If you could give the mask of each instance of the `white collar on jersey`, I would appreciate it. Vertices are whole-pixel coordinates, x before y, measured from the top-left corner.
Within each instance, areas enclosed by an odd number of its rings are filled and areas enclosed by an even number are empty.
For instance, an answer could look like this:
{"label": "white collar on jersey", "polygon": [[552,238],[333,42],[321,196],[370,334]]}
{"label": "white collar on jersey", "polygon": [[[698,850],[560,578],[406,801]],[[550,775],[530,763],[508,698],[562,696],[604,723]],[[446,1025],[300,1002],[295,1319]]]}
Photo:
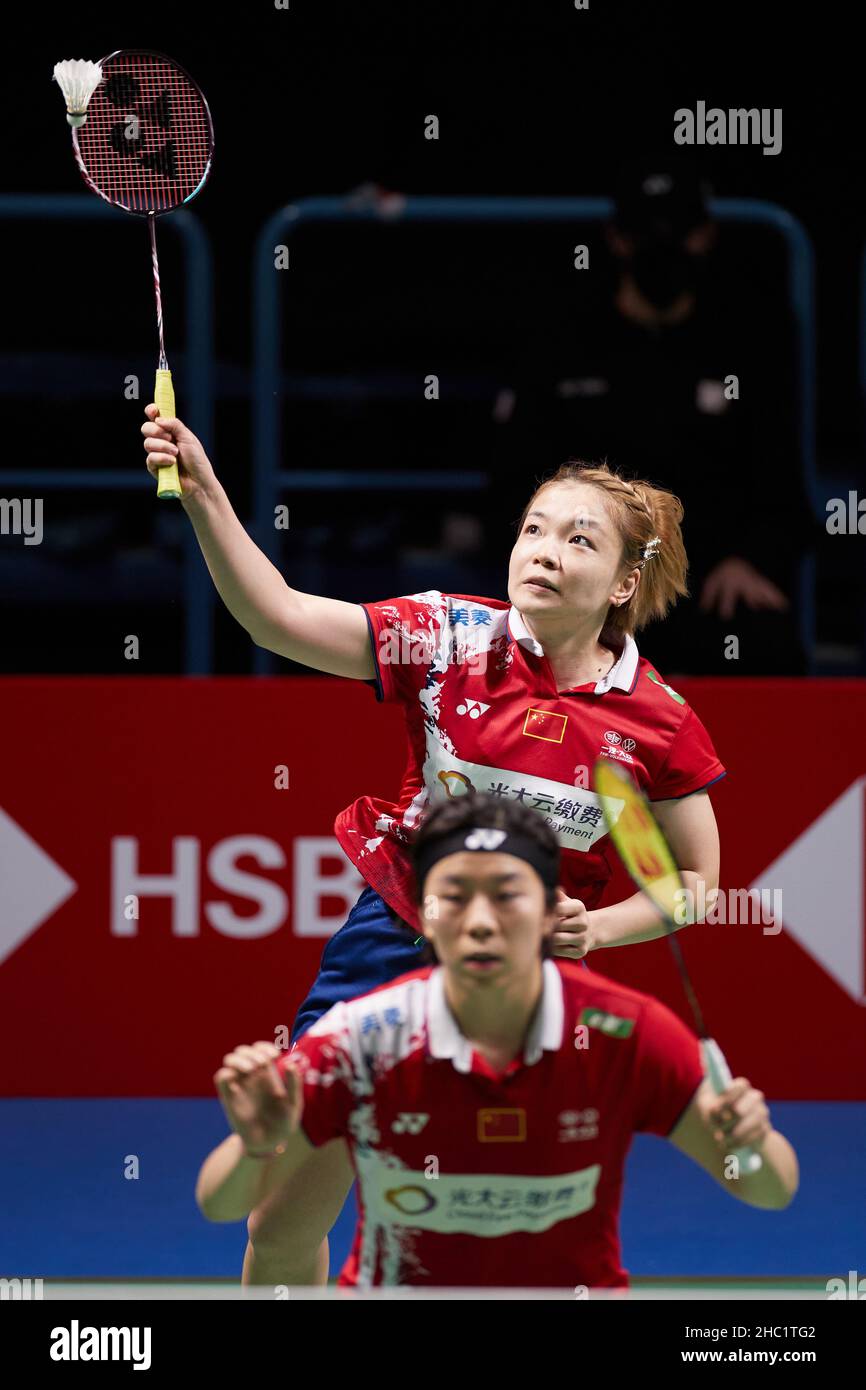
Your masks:
{"label": "white collar on jersey", "polygon": [[[444,989],[444,970],[438,966],[429,977],[426,995],[426,1022],[429,1053],[436,1059],[452,1059],[455,1070],[462,1073],[470,1073],[474,1048],[462,1032],[446,1001]],[[552,960],[544,960],[543,965],[543,983],[540,1003],[533,1018],[523,1051],[524,1063],[534,1066],[545,1050],[556,1051],[561,1047],[563,1039],[564,1007],[562,980],[560,974]]]}
{"label": "white collar on jersey", "polygon": [[[621,654],[608,673],[595,684],[594,693],[602,694],[613,688],[628,692],[632,689],[639,659],[639,652],[635,639],[626,633]],[[520,612],[512,604],[508,616],[508,630],[513,639],[517,641],[538,656],[545,656],[543,648],[534,636],[530,633]]]}

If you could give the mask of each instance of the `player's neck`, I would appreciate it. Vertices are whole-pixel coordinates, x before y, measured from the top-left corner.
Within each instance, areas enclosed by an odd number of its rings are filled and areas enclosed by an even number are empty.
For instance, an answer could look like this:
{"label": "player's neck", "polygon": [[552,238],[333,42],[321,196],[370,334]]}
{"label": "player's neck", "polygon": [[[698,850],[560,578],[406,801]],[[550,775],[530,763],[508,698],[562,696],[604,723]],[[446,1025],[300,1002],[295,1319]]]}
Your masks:
{"label": "player's neck", "polygon": [[606,676],[619,655],[601,641],[601,632],[594,621],[585,628],[574,629],[573,619],[566,627],[561,622],[545,624],[537,615],[530,619],[522,615],[527,628],[541,645],[559,689],[571,689],[578,685],[596,682]]}
{"label": "player's neck", "polygon": [[515,980],[499,988],[479,987],[445,976],[445,997],[462,1033],[494,1067],[503,1068],[521,1052],[532,1018],[540,1002],[543,989],[542,964],[539,960],[530,975]]}

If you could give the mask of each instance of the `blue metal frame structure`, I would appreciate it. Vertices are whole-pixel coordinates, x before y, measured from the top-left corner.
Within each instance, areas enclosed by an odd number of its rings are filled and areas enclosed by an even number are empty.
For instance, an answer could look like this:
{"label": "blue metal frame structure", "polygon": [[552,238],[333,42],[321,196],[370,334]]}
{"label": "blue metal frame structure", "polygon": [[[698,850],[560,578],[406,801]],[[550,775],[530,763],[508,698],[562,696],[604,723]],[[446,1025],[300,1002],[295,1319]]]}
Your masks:
{"label": "blue metal frame structure", "polygon": [[[165,222],[180,239],[184,262],[184,313],[187,349],[183,384],[184,416],[209,450],[213,436],[213,271],[210,241],[203,227],[187,209],[175,211]],[[213,588],[190,527],[187,537],[184,559],[184,667],[186,675],[210,674],[213,664]],[[155,502],[155,484],[144,468],[67,470],[25,467],[0,470],[0,491],[6,488],[51,490],[72,489],[124,490],[137,489],[151,493]],[[127,214],[90,195],[0,195],[0,221],[52,220],[79,223],[126,220]],[[143,239],[141,273],[148,274],[149,247]]]}
{"label": "blue metal frame structure", "polygon": [[[615,209],[609,198],[463,198],[411,196],[386,212],[339,197],[311,197],[277,210],[263,225],[255,245],[253,296],[254,373],[253,434],[253,516],[257,542],[270,554],[274,543],[273,509],[282,487],[367,490],[384,487],[403,489],[434,486],[457,490],[478,490],[486,484],[484,474],[444,471],[436,474],[384,473],[349,474],[344,471],[294,471],[280,466],[280,367],[285,296],[278,292],[274,262],[274,246],[287,244],[300,227],[311,224],[406,223],[531,223],[607,221]],[[719,198],[710,201],[710,211],[719,222],[745,223],[769,229],[783,237],[787,251],[788,294],[798,332],[797,355],[799,382],[798,403],[802,469],[807,496],[817,515],[825,516],[824,498],[816,467],[815,276],[813,246],[802,224],[784,209],[760,199]],[[799,606],[801,636],[808,655],[813,651],[815,628],[814,557],[806,556],[800,571]],[[257,674],[272,670],[271,655],[257,648],[255,662]]]}
{"label": "blue metal frame structure", "polygon": [[[254,254],[253,317],[254,359],[253,392],[253,525],[259,544],[269,553],[274,545],[273,509],[282,488],[373,490],[435,488],[461,492],[482,490],[487,480],[484,472],[439,470],[428,473],[375,471],[360,476],[345,470],[292,470],[281,467],[279,390],[284,302],[274,281],[274,245],[285,243],[302,225],[321,223],[533,223],[602,221],[612,216],[613,203],[607,198],[406,198],[401,207],[384,212],[337,197],[316,197],[281,208],[266,221],[257,237]],[[715,199],[709,207],[720,222],[750,223],[776,231],[786,243],[789,296],[797,330],[799,432],[804,483],[816,516],[825,517],[825,493],[817,474],[815,448],[815,312],[814,259],[810,240],[801,224],[783,208],[755,199]],[[212,253],[206,232],[187,210],[178,210],[167,222],[181,239],[184,262],[184,305],[186,328],[185,416],[208,450],[212,447],[214,398]],[[205,674],[213,669],[213,589],[190,531],[184,559],[185,640],[184,667],[186,674]],[[0,470],[0,488],[146,490],[152,485],[145,470],[74,470],[16,468]],[[90,222],[124,215],[98,199],[75,195],[0,195],[0,217],[12,221],[53,219]],[[801,633],[808,652],[814,641],[814,557],[807,556],[801,569],[800,598]],[[270,654],[257,649],[254,668],[260,673],[272,669]],[[865,255],[861,305],[866,322],[866,259]],[[861,379],[866,393],[866,348],[861,353]]]}

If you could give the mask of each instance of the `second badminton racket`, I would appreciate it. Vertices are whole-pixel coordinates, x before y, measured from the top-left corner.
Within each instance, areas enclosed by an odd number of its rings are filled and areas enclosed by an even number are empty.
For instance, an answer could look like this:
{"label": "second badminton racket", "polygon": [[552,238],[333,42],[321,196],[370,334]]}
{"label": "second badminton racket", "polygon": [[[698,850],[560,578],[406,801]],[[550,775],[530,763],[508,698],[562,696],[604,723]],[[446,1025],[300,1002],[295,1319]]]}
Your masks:
{"label": "second badminton racket", "polygon": [[[706,1072],[714,1091],[720,1095],[732,1081],[732,1075],[720,1047],[707,1033],[702,1012],[686,966],[676,931],[678,925],[682,925],[681,908],[683,901],[684,884],[674,856],[646,798],[627,772],[608,759],[598,759],[594,769],[594,789],[599,797],[606,825],[616,848],[630,876],[663,916],[667,935],[694,1018]],[[749,1175],[762,1167],[761,1155],[754,1149],[746,1147],[733,1150],[741,1171]]]}

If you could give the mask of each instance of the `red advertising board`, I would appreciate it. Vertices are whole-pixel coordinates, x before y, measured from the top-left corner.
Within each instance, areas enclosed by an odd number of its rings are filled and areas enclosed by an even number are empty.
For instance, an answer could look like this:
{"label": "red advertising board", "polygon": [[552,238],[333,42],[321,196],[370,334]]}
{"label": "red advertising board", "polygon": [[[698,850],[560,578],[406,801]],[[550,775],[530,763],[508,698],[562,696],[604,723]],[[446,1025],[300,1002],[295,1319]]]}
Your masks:
{"label": "red advertising board", "polygon": [[[314,975],[326,936],[341,923],[362,885],[331,834],[336,812],[363,792],[385,797],[397,790],[407,748],[399,708],[377,705],[369,687],[331,678],[194,680],[119,678],[8,679],[0,683],[4,743],[0,784],[0,1015],[3,1094],[19,1096],[170,1096],[211,1094],[211,1077],[226,1049],[288,1027]],[[733,1065],[775,1099],[866,1099],[866,1028],[863,897],[866,682],[729,679],[677,682],[710,731],[730,775],[711,792],[721,832],[723,901],[738,905],[737,921],[689,927],[680,935],[707,1017]],[[664,941],[593,954],[592,967],[659,996],[687,1018],[677,973]],[[623,874],[613,881],[607,902],[632,891]]]}

